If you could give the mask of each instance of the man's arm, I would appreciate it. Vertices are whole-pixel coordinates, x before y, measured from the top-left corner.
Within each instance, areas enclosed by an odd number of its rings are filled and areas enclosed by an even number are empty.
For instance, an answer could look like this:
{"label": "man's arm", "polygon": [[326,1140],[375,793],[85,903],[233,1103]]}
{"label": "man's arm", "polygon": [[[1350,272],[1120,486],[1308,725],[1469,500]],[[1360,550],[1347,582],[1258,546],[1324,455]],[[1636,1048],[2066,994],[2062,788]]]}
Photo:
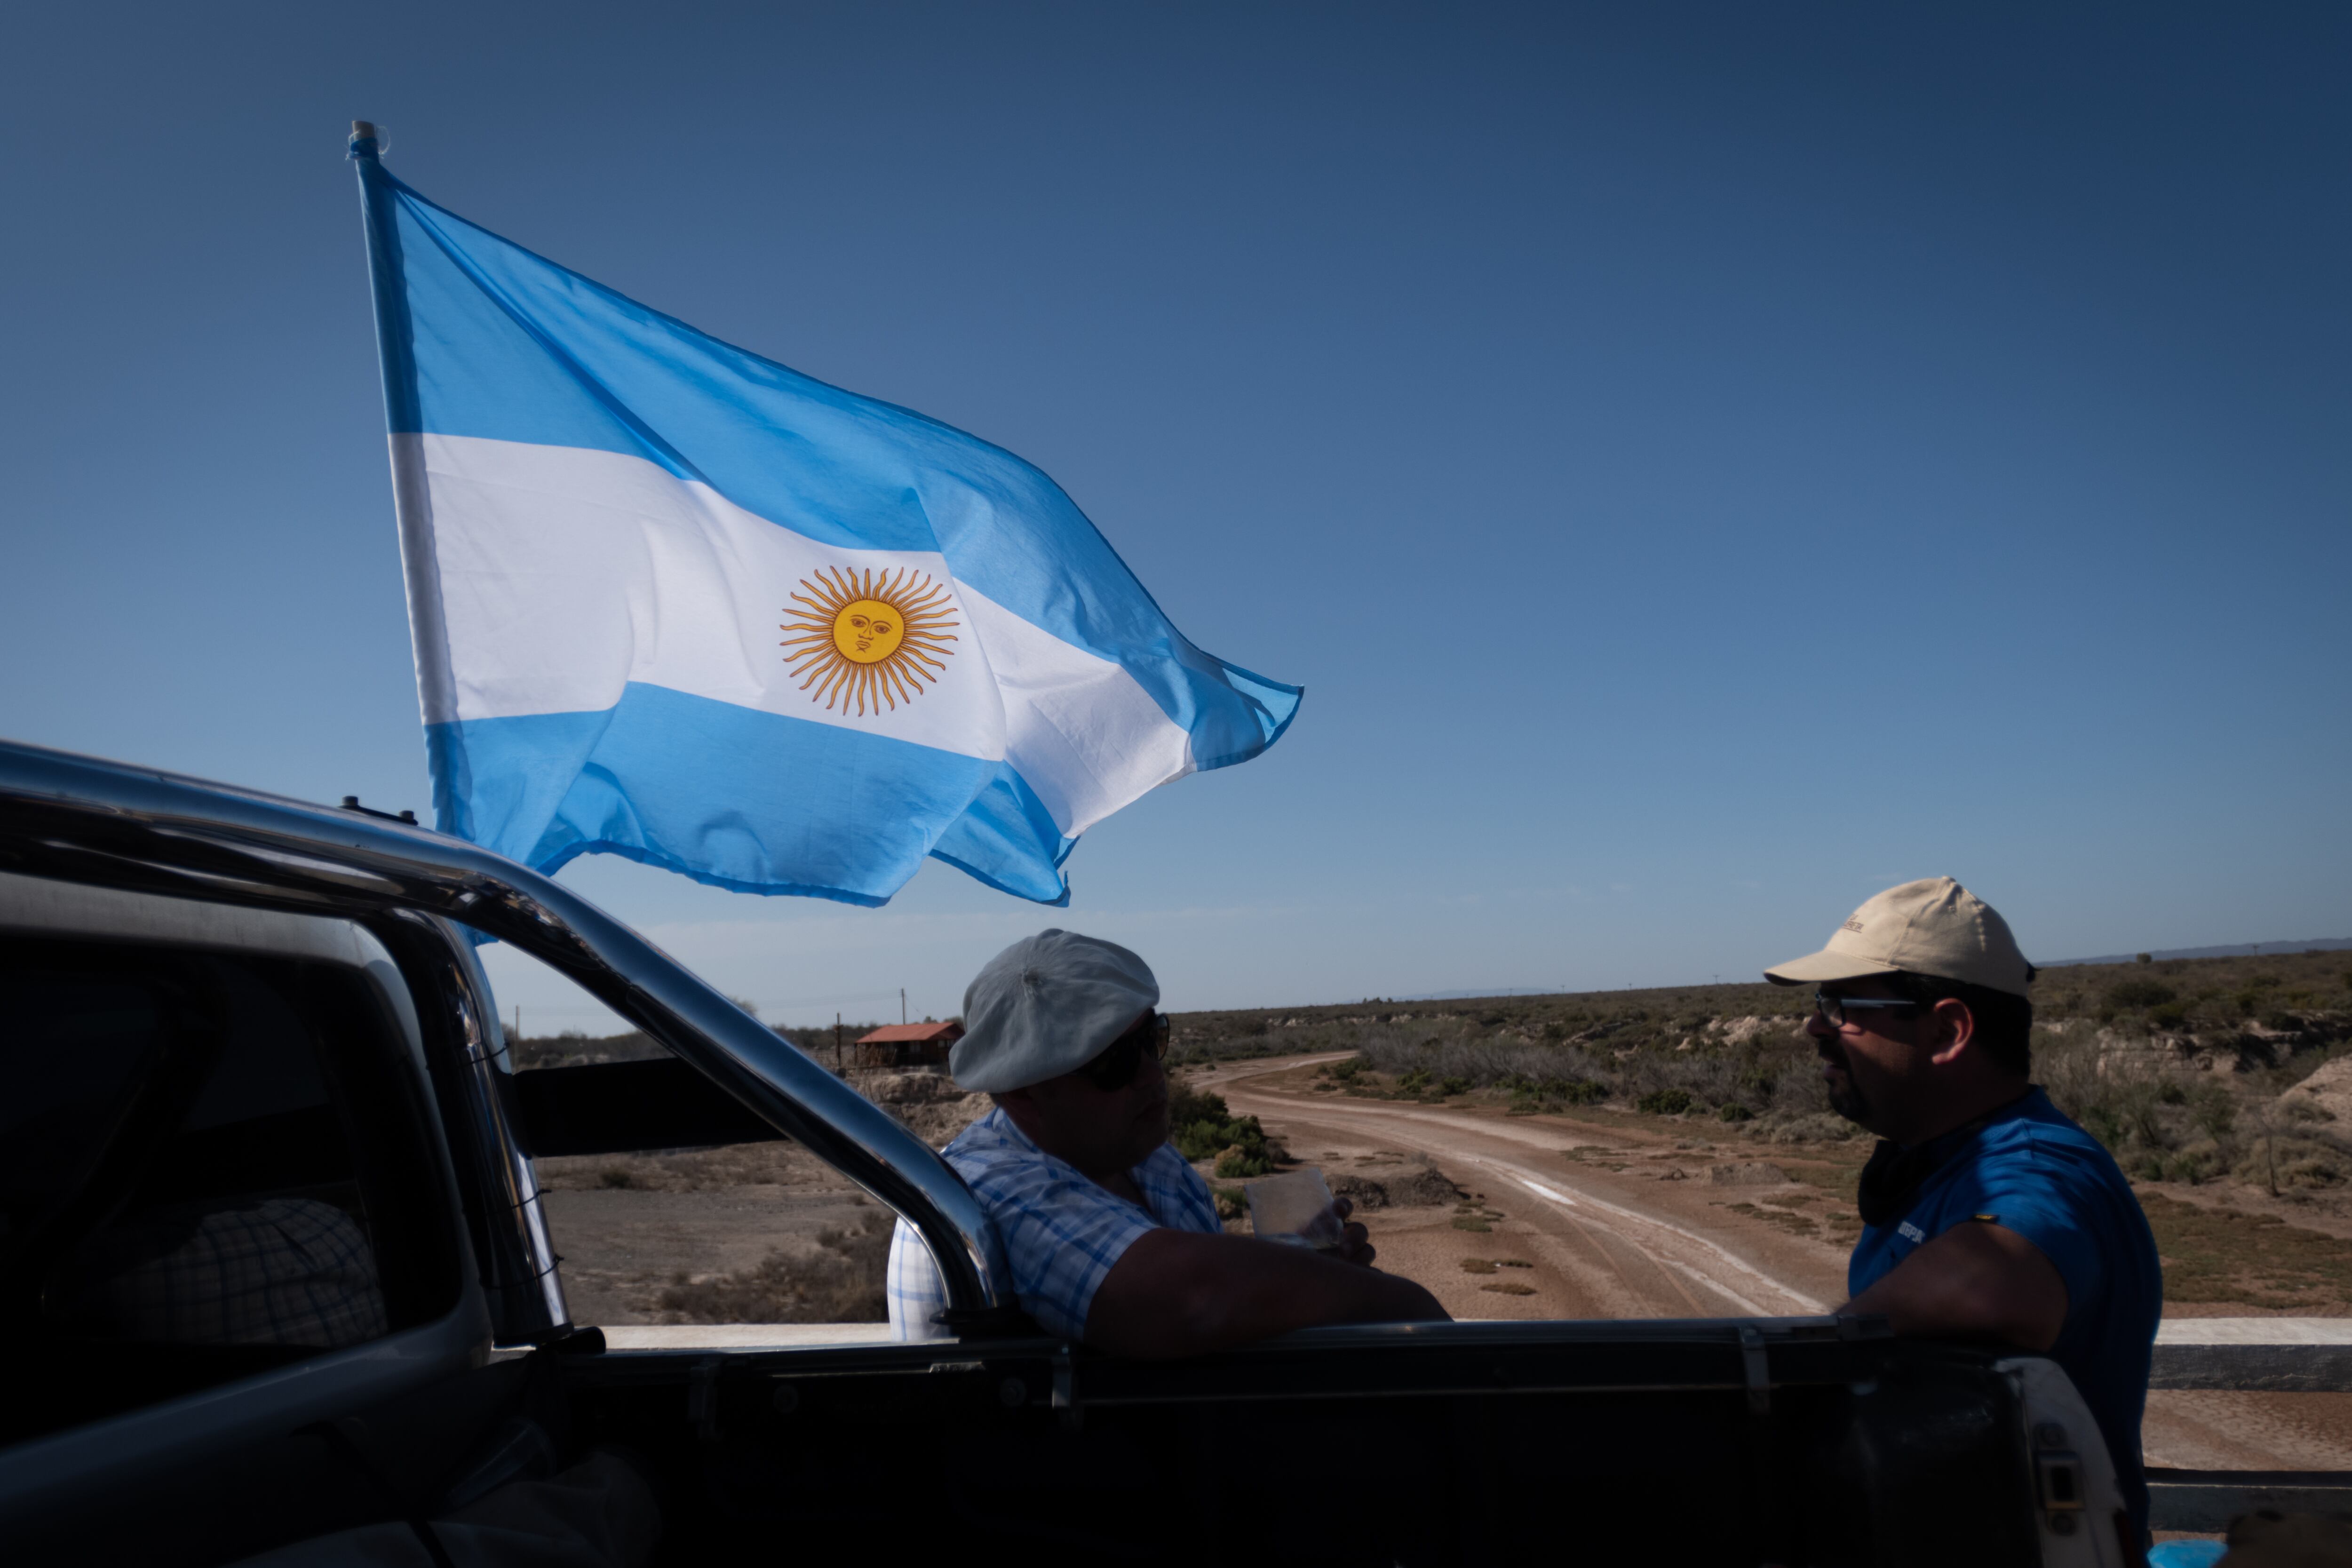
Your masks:
{"label": "man's arm", "polygon": [[1210,1352],[1319,1323],[1444,1320],[1449,1316],[1425,1289],[1402,1279],[1297,1247],[1244,1237],[1156,1228],[1136,1237],[1098,1286],[1088,1309],[1084,1340],[1106,1352],[1140,1357],[1172,1357]]}
{"label": "man's arm", "polygon": [[1893,1270],[1838,1310],[1843,1315],[1885,1314],[1898,1335],[1997,1340],[2035,1351],[2047,1350],[2059,1338],[2068,1310],[2068,1292],[2058,1269],[2037,1247],[2015,1232],[1991,1222],[1975,1221],[1957,1225],[1919,1247]]}

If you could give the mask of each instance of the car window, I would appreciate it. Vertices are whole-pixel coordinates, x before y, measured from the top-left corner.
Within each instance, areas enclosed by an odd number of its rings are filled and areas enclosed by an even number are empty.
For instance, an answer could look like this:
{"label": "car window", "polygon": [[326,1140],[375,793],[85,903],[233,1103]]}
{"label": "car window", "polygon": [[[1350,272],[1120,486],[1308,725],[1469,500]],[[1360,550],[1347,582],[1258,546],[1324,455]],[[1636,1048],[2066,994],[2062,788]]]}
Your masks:
{"label": "car window", "polygon": [[448,1304],[452,1270],[414,1267],[437,1250],[418,1211],[438,1184],[418,1164],[421,1143],[396,1026],[359,973],[342,965],[80,942],[21,941],[0,952],[0,1311],[13,1334],[42,1344],[26,1362],[52,1369],[0,1418],[0,1438],[18,1438],[382,1337]]}

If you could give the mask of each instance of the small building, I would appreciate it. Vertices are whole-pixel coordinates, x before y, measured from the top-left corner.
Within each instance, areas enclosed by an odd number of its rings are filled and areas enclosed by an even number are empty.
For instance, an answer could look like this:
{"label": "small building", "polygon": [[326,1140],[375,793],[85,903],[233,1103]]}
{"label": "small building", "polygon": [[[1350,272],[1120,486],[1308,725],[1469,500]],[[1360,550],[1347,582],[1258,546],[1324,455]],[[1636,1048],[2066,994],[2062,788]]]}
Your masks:
{"label": "small building", "polygon": [[951,1047],[965,1033],[961,1024],[952,1021],[885,1026],[874,1029],[856,1040],[854,1065],[860,1068],[912,1068],[946,1065]]}

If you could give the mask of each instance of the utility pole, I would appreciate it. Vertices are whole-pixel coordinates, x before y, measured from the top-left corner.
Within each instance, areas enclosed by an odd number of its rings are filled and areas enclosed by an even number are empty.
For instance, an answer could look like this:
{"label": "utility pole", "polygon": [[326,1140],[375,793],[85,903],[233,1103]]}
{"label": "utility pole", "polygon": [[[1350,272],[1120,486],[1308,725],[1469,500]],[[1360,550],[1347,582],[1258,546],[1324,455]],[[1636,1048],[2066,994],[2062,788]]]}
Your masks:
{"label": "utility pole", "polygon": [[841,1015],[837,1011],[835,1028],[835,1047],[836,1071],[839,1072],[842,1067],[842,1031]]}
{"label": "utility pole", "polygon": [[518,1002],[515,1005],[515,1016],[514,1037],[518,1042],[522,1038],[521,1014],[520,1004]]}
{"label": "utility pole", "polygon": [[901,999],[902,1026],[907,1023],[907,1006],[905,988],[901,987],[899,991]]}

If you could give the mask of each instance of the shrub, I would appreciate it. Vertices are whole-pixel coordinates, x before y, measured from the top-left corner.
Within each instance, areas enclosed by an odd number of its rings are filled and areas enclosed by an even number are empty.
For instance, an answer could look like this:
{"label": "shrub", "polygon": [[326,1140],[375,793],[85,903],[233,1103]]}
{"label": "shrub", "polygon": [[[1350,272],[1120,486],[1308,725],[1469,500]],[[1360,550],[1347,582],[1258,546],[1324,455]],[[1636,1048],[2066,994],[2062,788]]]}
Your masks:
{"label": "shrub", "polygon": [[2168,1156],[2158,1156],[2155,1161],[2159,1179],[2172,1179],[2198,1185],[2219,1173],[2210,1150],[2192,1150]]}
{"label": "shrub", "polygon": [[2307,1121],[2299,1103],[2274,1104],[2269,1085],[2246,1097],[2206,1074],[2179,1074],[2158,1051],[2103,1052],[2097,1041],[2060,1037],[2036,1051],[2039,1078],[2055,1103],[2103,1142],[2127,1172],[2142,1179],[2200,1183],[2229,1173],[2278,1192],[2283,1184],[2332,1185],[2352,1163],[2352,1145]]}
{"label": "shrub", "polygon": [[1238,1148],[1247,1156],[1264,1158],[1266,1152],[1265,1135],[1255,1118],[1248,1117],[1219,1121],[1204,1118],[1172,1130],[1171,1140],[1188,1162],[1220,1158],[1226,1151]]}
{"label": "shrub", "polygon": [[1718,1116],[1721,1121],[1731,1123],[1744,1122],[1753,1119],[1753,1112],[1747,1107],[1736,1101],[1724,1103],[1718,1110]]}
{"label": "shrub", "polygon": [[2174,1002],[2177,994],[2171,986],[2156,980],[2126,979],[2111,985],[2105,993],[2106,1004],[2116,1010],[2152,1007]]}
{"label": "shrub", "polygon": [[1171,1089],[1170,1102],[1170,1119],[1172,1127],[1182,1128],[1202,1120],[1222,1124],[1231,1120],[1228,1106],[1222,1097],[1212,1092],[1196,1091],[1188,1088]]}
{"label": "shrub", "polygon": [[1395,1026],[1370,1025],[1361,1029],[1359,1046],[1364,1066],[1405,1077],[1416,1070],[1426,1070],[1431,1080],[1461,1077],[1475,1087],[1499,1084],[1507,1079],[1534,1084],[1550,1080],[1606,1079],[1606,1066],[1579,1047],[1434,1035]]}
{"label": "shrub", "polygon": [[2336,1185],[2344,1180],[2346,1166],[2342,1160],[2326,1153],[2295,1159],[2280,1167],[2279,1179],[2290,1186],[2326,1187]]}
{"label": "shrub", "polygon": [[1848,1141],[1864,1136],[1864,1130],[1832,1112],[1812,1112],[1776,1118],[1767,1128],[1759,1128],[1759,1131],[1766,1131],[1769,1141],[1778,1143],[1794,1143]]}
{"label": "shrub", "polygon": [[1688,1091],[1678,1088],[1669,1088],[1654,1091],[1640,1098],[1635,1103],[1635,1110],[1645,1114],[1667,1115],[1685,1113],[1693,1108],[1694,1100]]}
{"label": "shrub", "polygon": [[1694,1051],[1646,1051],[1628,1058],[1620,1069],[1619,1095],[1637,1103],[1659,1093],[1680,1090],[1692,1104],[1713,1105],[1740,1098],[1738,1086],[1743,1068],[1742,1060],[1735,1055]]}
{"label": "shrub", "polygon": [[1448,1097],[1467,1093],[1473,1086],[1471,1080],[1467,1077],[1451,1076],[1441,1080],[1438,1087],[1441,1093]]}
{"label": "shrub", "polygon": [[1270,1167],[1262,1148],[1258,1153],[1252,1154],[1238,1144],[1225,1149],[1218,1154],[1213,1169],[1213,1175],[1226,1179],[1247,1178],[1265,1175]]}
{"label": "shrub", "polygon": [[1514,1075],[1498,1081],[1500,1086],[1511,1091],[1513,1111],[1526,1113],[1563,1106],[1595,1103],[1608,1097],[1605,1084],[1588,1079],[1531,1080]]}
{"label": "shrub", "polygon": [[2198,1086],[2184,1096],[2183,1101],[2189,1108],[2195,1125],[2218,1143],[2227,1142],[2235,1130],[2239,1104],[2231,1092],[2222,1085],[2209,1083]]}
{"label": "shrub", "polygon": [[1229,1178],[1265,1175],[1273,1160],[1262,1128],[1256,1117],[1234,1118],[1221,1096],[1185,1089],[1171,1094],[1171,1140],[1186,1161],[1215,1160],[1215,1174]]}

